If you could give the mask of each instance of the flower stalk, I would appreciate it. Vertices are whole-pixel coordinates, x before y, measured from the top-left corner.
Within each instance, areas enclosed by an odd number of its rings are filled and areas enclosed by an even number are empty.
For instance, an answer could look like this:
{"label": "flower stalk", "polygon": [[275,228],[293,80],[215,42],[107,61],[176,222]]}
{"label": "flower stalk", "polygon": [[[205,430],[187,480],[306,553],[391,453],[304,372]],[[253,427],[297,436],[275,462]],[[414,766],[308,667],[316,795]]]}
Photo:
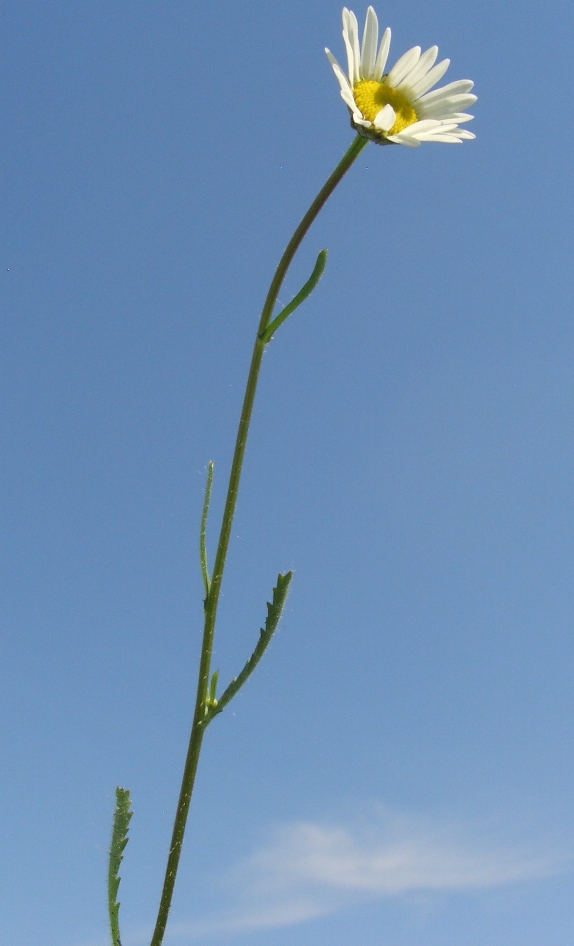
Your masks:
{"label": "flower stalk", "polygon": [[[265,348],[273,333],[290,313],[315,287],[324,267],[326,256],[319,255],[315,269],[310,279],[288,307],[272,322],[273,313],[282,284],[295,254],[311,225],[328,199],[368,142],[368,139],[358,134],[312,203],[293,234],[276,269],[265,300],[257,329],[236,440],[220,533],[212,575],[208,578],[207,559],[205,548],[205,531],[213,466],[208,468],[208,485],[202,518],[201,561],[206,596],[204,606],[204,627],[195,708],[157,919],[150,946],[162,946],[170,909],[205,727],[213,716],[214,694],[210,694],[210,671],[218,603],[236,504],[243,462],[262,359]],[[242,672],[229,698],[236,693],[251,671],[252,666],[248,673]],[[278,588],[282,588],[291,576],[279,576]],[[282,608],[286,594],[286,588],[281,600]],[[260,654],[257,648],[254,654],[259,659]]]}

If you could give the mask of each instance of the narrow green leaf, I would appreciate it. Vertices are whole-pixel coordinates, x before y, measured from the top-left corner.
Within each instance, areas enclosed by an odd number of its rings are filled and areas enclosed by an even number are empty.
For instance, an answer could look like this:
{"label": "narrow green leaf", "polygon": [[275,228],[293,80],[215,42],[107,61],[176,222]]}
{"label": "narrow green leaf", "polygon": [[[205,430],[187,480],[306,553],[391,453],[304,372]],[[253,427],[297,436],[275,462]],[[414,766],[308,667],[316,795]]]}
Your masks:
{"label": "narrow green leaf", "polygon": [[316,263],[312,273],[309,279],[298,293],[288,305],[284,307],[274,320],[269,324],[263,333],[259,336],[262,341],[267,343],[276,330],[285,320],[311,293],[317,285],[325,269],[328,253],[327,249],[322,249],[318,255]]}
{"label": "narrow green leaf", "polygon": [[262,657],[278,625],[284,607],[293,573],[291,571],[278,575],[277,584],[273,591],[272,603],[267,603],[267,617],[265,623],[265,628],[260,628],[260,636],[254,651],[239,675],[233,679],[215,705],[208,708],[203,725],[207,726],[216,715],[220,713],[236,694],[250,676]]}
{"label": "narrow green leaf", "polygon": [[204,605],[207,601],[211,583],[209,574],[207,557],[206,542],[206,527],[212,486],[214,466],[213,461],[209,461],[207,469],[207,478],[201,522],[200,535],[200,558],[205,596]]}
{"label": "narrow green leaf", "polygon": [[210,686],[209,699],[211,704],[216,704],[216,694],[218,678],[218,671],[216,671],[212,674]]}
{"label": "narrow green leaf", "polygon": [[116,805],[114,813],[112,836],[109,858],[108,879],[108,906],[111,936],[113,946],[121,946],[119,926],[119,909],[120,905],[117,899],[117,895],[120,882],[119,870],[125,847],[128,841],[128,835],[129,823],[133,813],[130,809],[130,791],[117,786],[116,791]]}

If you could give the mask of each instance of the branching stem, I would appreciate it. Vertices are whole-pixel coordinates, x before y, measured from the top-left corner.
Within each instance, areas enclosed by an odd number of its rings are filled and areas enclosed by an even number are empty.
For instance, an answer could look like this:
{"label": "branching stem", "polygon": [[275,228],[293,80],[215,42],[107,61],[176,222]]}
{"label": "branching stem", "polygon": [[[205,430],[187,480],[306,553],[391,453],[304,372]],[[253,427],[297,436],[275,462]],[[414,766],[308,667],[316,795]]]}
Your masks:
{"label": "branching stem", "polygon": [[189,808],[205,727],[214,631],[220,591],[231,531],[248,433],[263,353],[268,341],[265,337],[282,283],[297,250],[308,230],[329,197],[368,142],[366,138],[357,135],[349,148],[309,208],[296,229],[283,254],[269,288],[258,326],[238,429],[222,523],[213,570],[205,603],[205,617],[195,709],[168,859],[156,924],[150,946],[161,946],[170,909]]}

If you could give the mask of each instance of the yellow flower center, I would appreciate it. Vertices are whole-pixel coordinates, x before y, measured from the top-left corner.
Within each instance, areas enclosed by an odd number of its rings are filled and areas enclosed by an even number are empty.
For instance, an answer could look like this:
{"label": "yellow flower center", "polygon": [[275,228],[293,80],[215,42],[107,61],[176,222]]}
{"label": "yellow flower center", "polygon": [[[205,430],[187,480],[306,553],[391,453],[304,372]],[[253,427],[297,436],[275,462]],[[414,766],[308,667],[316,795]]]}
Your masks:
{"label": "yellow flower center", "polygon": [[392,135],[397,134],[405,128],[418,120],[417,114],[413,106],[399,90],[391,87],[384,81],[379,82],[372,79],[365,79],[357,82],[353,88],[354,99],[363,116],[372,123],[376,116],[386,104],[390,104],[396,113],[395,122],[387,134]]}

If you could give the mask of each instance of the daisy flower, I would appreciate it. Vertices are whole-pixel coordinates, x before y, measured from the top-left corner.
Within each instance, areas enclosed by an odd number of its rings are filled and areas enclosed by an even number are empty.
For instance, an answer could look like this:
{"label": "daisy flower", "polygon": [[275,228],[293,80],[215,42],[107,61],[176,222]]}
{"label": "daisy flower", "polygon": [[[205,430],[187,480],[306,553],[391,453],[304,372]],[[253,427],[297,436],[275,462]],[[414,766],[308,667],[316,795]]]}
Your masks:
{"label": "daisy flower", "polygon": [[476,101],[476,96],[469,93],[474,83],[469,80],[458,80],[437,89],[430,91],[446,72],[450,63],[448,58],[435,65],[439,49],[436,45],[421,53],[421,47],[414,47],[401,56],[389,72],[385,73],[390,44],[391,31],[387,27],[378,45],[378,19],[372,6],[368,7],[361,46],[357,19],[353,11],[343,8],[343,35],[348,61],[348,78],[329,49],[325,50],[341,88],[341,95],[351,114],[351,124],[361,134],[381,144],[394,143],[418,147],[422,141],[437,141],[455,143],[476,137],[458,125],[473,119],[464,110]]}

